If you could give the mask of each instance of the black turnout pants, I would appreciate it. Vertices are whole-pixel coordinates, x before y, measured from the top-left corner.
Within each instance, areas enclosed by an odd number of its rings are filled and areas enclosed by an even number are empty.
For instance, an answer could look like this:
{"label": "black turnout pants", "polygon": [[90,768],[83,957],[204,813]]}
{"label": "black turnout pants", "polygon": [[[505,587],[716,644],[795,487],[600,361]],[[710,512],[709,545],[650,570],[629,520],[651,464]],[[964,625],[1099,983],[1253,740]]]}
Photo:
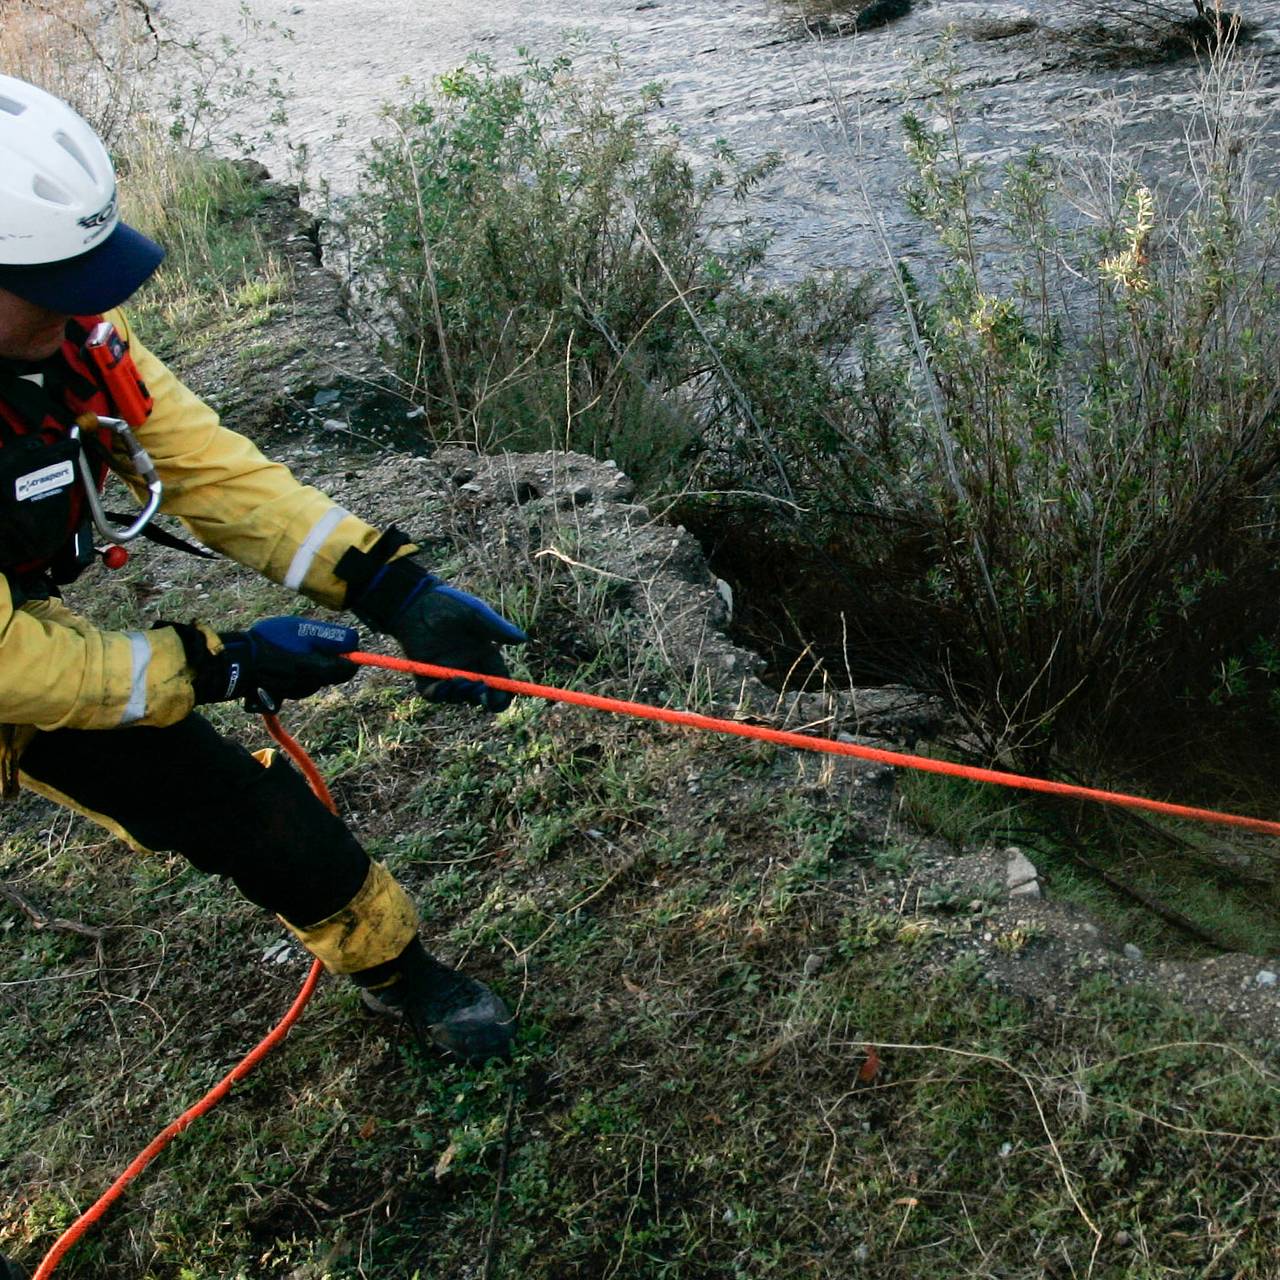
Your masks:
{"label": "black turnout pants", "polygon": [[22,772],[68,796],[78,805],[113,819],[141,844],[153,850],[179,852],[203,872],[229,877],[249,900],[304,928],[319,923],[346,906],[363,885],[370,865],[367,855],[343,823],[317,799],[303,777],[281,756],[265,769],[245,748],[221,735],[203,718],[193,713],[176,725],[97,731],[66,729],[40,733],[22,755]]}

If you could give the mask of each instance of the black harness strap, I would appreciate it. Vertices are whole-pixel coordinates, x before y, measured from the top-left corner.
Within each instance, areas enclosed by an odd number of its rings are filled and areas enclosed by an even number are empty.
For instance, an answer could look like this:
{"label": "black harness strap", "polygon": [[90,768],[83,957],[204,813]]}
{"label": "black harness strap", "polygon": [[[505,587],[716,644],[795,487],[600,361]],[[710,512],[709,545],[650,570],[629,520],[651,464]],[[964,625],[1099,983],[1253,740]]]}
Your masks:
{"label": "black harness strap", "polygon": [[[43,425],[50,418],[68,430],[76,424],[76,415],[53,392],[54,387],[67,390],[81,399],[87,399],[101,390],[96,384],[76,372],[61,357],[56,356],[23,370],[0,360],[0,396],[27,422],[32,424],[30,435],[40,435],[45,429]],[[154,543],[204,559],[217,559],[217,553],[199,547],[177,535],[150,524],[142,530],[141,536]],[[93,462],[110,466],[110,453],[94,435],[84,434],[80,444]],[[0,414],[0,437],[11,439],[20,434]],[[68,336],[80,342],[87,334],[75,320],[68,323]],[[136,517],[116,512],[106,512],[111,522],[128,526]],[[45,376],[43,385],[23,375],[28,372],[40,372]],[[28,586],[38,589],[40,575],[29,581]]]}
{"label": "black harness strap", "polygon": [[[168,548],[178,550],[197,557],[207,559],[215,559],[220,558],[217,553],[197,545],[150,523],[141,530],[140,536],[147,540]],[[137,516],[117,512],[105,512],[106,516],[114,523],[128,526]]]}
{"label": "black harness strap", "polygon": [[[0,396],[14,408],[19,415],[29,423],[33,434],[42,431],[45,420],[51,418],[67,430],[75,425],[75,416],[68,406],[58,401],[45,387],[11,369],[0,366]],[[17,434],[4,419],[0,414],[0,430],[9,435]]]}

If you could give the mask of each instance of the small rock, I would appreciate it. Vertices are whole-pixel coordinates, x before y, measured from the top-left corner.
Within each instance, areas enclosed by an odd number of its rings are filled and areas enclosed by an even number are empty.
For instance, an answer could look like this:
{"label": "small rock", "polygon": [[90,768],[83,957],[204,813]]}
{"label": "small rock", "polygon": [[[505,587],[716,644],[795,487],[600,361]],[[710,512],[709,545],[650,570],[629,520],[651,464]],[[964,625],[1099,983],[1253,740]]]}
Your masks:
{"label": "small rock", "polygon": [[349,429],[347,423],[341,420],[333,418],[329,418],[322,421],[321,425],[321,429],[328,432],[345,432]]}
{"label": "small rock", "polygon": [[1133,961],[1137,961],[1143,959],[1143,951],[1133,943],[1126,943],[1123,947],[1123,953],[1126,958]]}
{"label": "small rock", "polygon": [[725,606],[726,614],[726,623],[732,620],[734,609],[734,595],[731,585],[720,577],[715,579],[715,591]]}
{"label": "small rock", "polygon": [[406,411],[405,418],[410,421],[422,419],[426,417],[426,411],[424,407],[420,406],[415,406]]}
{"label": "small rock", "polygon": [[808,978],[813,976],[821,970],[825,962],[824,957],[817,953],[811,953],[805,958],[803,969],[804,976]]}
{"label": "small rock", "polygon": [[1037,869],[1019,848],[1011,846],[1006,851],[1006,882],[1011,898],[1028,898],[1037,899],[1041,896]]}
{"label": "small rock", "polygon": [[1128,1246],[1131,1242],[1132,1237],[1126,1230],[1118,1230],[1113,1237],[1115,1245],[1122,1247]]}
{"label": "small rock", "polygon": [[335,403],[340,400],[342,394],[338,391],[333,389],[325,389],[315,393],[312,402],[315,407],[324,407]]}
{"label": "small rock", "polygon": [[1258,987],[1273,987],[1277,985],[1278,977],[1277,973],[1273,971],[1264,969],[1259,971],[1255,977],[1255,982]]}

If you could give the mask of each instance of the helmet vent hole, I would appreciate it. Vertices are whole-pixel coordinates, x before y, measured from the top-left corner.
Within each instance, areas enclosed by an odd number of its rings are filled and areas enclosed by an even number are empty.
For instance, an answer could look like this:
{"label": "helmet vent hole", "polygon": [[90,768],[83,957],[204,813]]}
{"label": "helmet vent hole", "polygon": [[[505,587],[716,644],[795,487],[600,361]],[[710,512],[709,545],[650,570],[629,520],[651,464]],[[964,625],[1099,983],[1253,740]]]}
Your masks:
{"label": "helmet vent hole", "polygon": [[69,194],[60,186],[50,181],[43,175],[36,175],[33,181],[33,190],[39,198],[59,205],[68,206],[73,203]]}
{"label": "helmet vent hole", "polygon": [[23,114],[26,109],[25,105],[13,99],[0,94],[0,110],[14,116],[19,116]]}
{"label": "helmet vent hole", "polygon": [[78,146],[71,137],[64,132],[58,131],[55,135],[55,140],[80,166],[92,181],[96,176],[92,167]]}

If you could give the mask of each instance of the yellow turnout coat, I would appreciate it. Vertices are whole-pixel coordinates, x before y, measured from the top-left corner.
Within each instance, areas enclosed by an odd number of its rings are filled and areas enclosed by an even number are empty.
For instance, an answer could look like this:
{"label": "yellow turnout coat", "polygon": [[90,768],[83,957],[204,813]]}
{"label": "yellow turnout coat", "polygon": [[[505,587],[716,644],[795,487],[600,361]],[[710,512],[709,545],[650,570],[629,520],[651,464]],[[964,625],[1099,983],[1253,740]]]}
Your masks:
{"label": "yellow turnout coat", "polygon": [[[285,466],[268,460],[249,440],[222,426],[217,415],[135,338],[130,341],[133,358],[154,399],[154,410],[136,434],[149,453],[165,488],[161,511],[179,518],[204,544],[327,606],[342,607],[346,585],[333,574],[336,562],[350,546],[367,551],[379,533],[312,487],[299,483]],[[37,729],[106,729],[135,725],[167,725],[182,719],[194,705],[191,675],[178,634],[171,627],[126,632],[100,630],[57,600],[28,601],[15,608],[8,580],[0,574],[0,789],[7,795],[15,789],[20,752]],[[120,312],[107,315],[122,335],[129,331]]]}

